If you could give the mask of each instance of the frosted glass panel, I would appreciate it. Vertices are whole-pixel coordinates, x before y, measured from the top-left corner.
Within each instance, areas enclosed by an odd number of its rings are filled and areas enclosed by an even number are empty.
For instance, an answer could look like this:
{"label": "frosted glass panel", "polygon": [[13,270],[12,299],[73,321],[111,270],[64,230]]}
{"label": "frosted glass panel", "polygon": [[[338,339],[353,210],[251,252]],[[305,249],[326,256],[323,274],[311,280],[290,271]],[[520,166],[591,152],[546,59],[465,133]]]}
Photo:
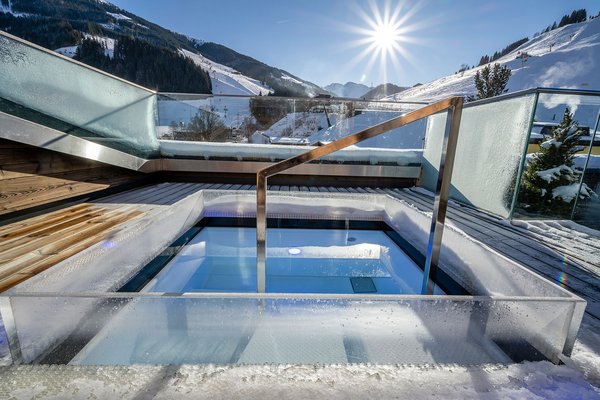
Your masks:
{"label": "frosted glass panel", "polygon": [[443,112],[427,117],[426,132],[424,142],[422,167],[419,185],[435,193],[437,178],[447,119],[447,112]]}
{"label": "frosted glass panel", "polygon": [[[535,96],[531,94],[522,97],[503,100],[497,102],[467,107],[463,109],[452,179],[450,198],[466,204],[472,205],[503,217],[510,215],[518,170],[527,140],[530,120],[534,105]],[[431,116],[427,128],[422,185],[431,191],[436,178],[445,120],[444,115]]]}
{"label": "frosted glass panel", "polygon": [[521,299],[478,297],[437,298],[415,296],[364,299],[347,297],[337,299],[280,297],[274,298],[186,296],[182,297],[126,295],[73,296],[33,295],[10,297],[10,309],[3,309],[3,316],[12,318],[12,350],[17,349],[25,363],[111,364],[256,363],[450,363],[473,364],[536,360],[544,356],[556,362],[570,333],[569,327],[578,328],[584,303],[573,299]]}
{"label": "frosted glass panel", "polygon": [[158,154],[158,146],[155,124],[156,96],[153,92],[112,77],[81,66],[76,63],[32,47],[6,36],[0,36],[0,111],[4,111],[65,132],[89,139],[126,152],[147,157]]}

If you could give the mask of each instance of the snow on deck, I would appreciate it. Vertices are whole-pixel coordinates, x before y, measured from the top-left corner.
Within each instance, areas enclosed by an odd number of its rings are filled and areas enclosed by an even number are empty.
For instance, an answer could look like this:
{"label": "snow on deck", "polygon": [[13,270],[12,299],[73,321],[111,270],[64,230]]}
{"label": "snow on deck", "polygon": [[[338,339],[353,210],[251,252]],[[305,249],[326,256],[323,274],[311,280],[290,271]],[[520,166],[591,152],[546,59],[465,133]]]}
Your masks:
{"label": "snow on deck", "polygon": [[434,366],[353,364],[347,365],[238,365],[128,366],[15,366],[0,370],[0,398],[26,398],[175,399],[219,398],[224,399],[374,399],[409,398],[415,400],[436,398],[445,399],[592,399],[600,396],[598,389],[586,382],[582,374],[573,369],[544,362],[507,365],[494,365],[476,366],[438,365]]}

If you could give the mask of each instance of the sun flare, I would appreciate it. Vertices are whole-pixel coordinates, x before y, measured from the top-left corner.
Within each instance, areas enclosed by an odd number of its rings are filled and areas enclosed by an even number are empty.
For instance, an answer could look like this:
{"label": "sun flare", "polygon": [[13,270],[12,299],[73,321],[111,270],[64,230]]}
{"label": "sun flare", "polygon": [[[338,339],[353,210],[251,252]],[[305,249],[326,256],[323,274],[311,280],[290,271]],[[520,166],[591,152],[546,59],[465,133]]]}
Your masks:
{"label": "sun flare", "polygon": [[[422,41],[414,35],[415,31],[423,29],[425,24],[421,21],[417,21],[417,12],[420,6],[416,2],[400,1],[393,2],[389,0],[384,2],[369,1],[364,8],[365,3],[357,4],[355,10],[362,22],[362,26],[354,26],[349,29],[360,37],[349,43],[349,47],[357,47],[362,50],[352,59],[351,65],[363,64],[365,74],[375,68],[379,70],[383,81],[388,82],[388,63],[392,67],[394,75],[400,75],[406,63],[414,66],[416,62],[406,48],[411,44],[415,44]],[[389,77],[396,80],[396,77]]]}
{"label": "sun flare", "polygon": [[399,42],[401,38],[399,32],[398,27],[394,25],[388,21],[377,25],[373,30],[371,34],[371,38],[378,51],[385,52],[391,52],[395,47],[399,46]]}

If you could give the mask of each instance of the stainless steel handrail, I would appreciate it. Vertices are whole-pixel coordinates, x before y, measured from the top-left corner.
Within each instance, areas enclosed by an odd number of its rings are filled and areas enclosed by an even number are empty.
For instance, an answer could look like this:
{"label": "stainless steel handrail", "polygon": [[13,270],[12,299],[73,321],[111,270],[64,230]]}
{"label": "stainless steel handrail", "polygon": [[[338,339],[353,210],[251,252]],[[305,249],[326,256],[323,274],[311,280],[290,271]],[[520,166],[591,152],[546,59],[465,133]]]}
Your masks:
{"label": "stainless steel handrail", "polygon": [[285,160],[258,171],[256,175],[256,183],[257,209],[256,213],[257,229],[256,233],[257,241],[257,292],[264,293],[266,286],[266,198],[267,178],[281,172],[316,159],[355,144],[445,110],[449,110],[447,118],[435,196],[434,206],[425,266],[422,289],[423,294],[433,294],[433,285],[429,283],[429,274],[437,268],[441,246],[441,242],[444,225],[453,164],[463,105],[463,97],[451,97],[421,108],[414,111],[373,126],[320,147]]}

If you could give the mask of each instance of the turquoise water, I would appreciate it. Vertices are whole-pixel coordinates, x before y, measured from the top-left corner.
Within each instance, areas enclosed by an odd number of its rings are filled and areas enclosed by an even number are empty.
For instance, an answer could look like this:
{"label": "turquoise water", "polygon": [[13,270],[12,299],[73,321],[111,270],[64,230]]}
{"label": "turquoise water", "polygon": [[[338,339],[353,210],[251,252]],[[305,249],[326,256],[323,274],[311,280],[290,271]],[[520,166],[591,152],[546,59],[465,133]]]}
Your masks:
{"label": "turquoise water", "polygon": [[[367,230],[273,229],[267,231],[266,291],[272,293],[336,293],[419,294],[422,282],[422,271],[384,232]],[[179,254],[172,259],[164,268],[143,290],[149,292],[256,292],[256,241],[254,228],[228,227],[207,227],[198,233]]]}

